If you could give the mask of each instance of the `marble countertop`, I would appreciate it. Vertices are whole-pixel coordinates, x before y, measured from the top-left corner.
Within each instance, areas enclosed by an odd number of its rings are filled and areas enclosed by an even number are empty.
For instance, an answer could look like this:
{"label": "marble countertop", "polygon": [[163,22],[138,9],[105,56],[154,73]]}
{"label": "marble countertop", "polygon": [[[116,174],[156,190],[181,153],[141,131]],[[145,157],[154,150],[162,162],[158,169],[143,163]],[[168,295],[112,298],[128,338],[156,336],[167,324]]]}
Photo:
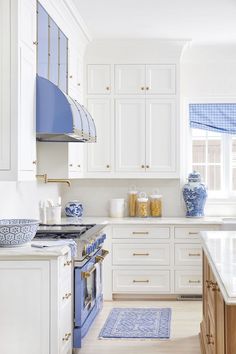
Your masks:
{"label": "marble countertop", "polygon": [[57,241],[50,241],[50,244],[54,244],[52,246],[48,247],[41,248],[31,247],[31,244],[45,244],[45,242],[43,241],[37,241],[33,240],[32,242],[20,247],[6,248],[0,248],[0,258],[1,260],[10,259],[20,259],[22,258],[27,259],[52,258],[56,258],[63,255],[67,254],[70,249],[67,245],[59,245],[58,247]]}
{"label": "marble countertop", "polygon": [[[81,218],[79,222],[86,224],[94,223],[98,224],[117,225],[142,224],[149,225],[147,224],[154,225],[170,225],[168,224],[177,225],[188,225],[217,224],[221,225],[223,222],[221,217],[212,217],[196,218],[174,217],[152,217],[144,218],[132,217],[116,218],[106,217],[108,216],[100,217],[94,216],[94,217],[90,216]],[[74,223],[72,222],[78,223],[78,219],[74,218],[62,218],[62,222],[68,223],[68,221]]]}
{"label": "marble countertop", "polygon": [[202,232],[201,235],[203,249],[208,259],[212,269],[225,301],[227,304],[236,305],[236,231],[211,231],[207,232]]}

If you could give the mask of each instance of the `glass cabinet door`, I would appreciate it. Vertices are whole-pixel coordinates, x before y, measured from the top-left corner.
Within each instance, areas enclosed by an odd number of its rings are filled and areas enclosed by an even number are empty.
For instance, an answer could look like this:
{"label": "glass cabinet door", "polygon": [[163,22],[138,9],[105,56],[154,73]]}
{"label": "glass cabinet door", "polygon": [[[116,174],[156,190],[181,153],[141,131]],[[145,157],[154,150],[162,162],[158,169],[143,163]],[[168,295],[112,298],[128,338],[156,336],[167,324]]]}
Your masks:
{"label": "glass cabinet door", "polygon": [[49,50],[49,30],[48,32],[49,19],[48,15],[44,8],[38,2],[38,41],[37,62],[37,67],[38,65],[37,71],[38,75],[44,77],[44,78],[48,78],[48,66],[49,54],[48,56]]}
{"label": "glass cabinet door", "polygon": [[59,55],[59,64],[60,62],[59,69],[59,88],[63,91],[67,93],[68,89],[67,86],[68,66],[68,40],[67,38],[61,30],[59,30]]}
{"label": "glass cabinet door", "polygon": [[49,58],[50,56],[49,63],[49,80],[55,84],[56,85],[58,85],[58,81],[59,69],[58,71],[59,65],[59,39],[58,34],[59,36],[59,31],[58,27],[54,21],[50,18],[49,21],[50,28],[49,43]]}

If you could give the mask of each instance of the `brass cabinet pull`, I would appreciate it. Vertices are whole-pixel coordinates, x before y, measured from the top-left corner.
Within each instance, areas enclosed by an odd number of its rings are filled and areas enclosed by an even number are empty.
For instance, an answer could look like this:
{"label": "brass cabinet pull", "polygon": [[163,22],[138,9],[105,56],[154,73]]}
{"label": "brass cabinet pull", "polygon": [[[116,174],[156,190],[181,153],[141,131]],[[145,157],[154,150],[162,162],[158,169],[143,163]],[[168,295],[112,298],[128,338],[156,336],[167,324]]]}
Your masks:
{"label": "brass cabinet pull", "polygon": [[82,165],[77,165],[78,168],[82,167],[80,166]]}
{"label": "brass cabinet pull", "polygon": [[78,83],[76,84],[79,86],[82,84]]}
{"label": "brass cabinet pull", "polygon": [[36,164],[37,164],[37,161],[35,160],[31,163]]}
{"label": "brass cabinet pull", "polygon": [[146,165],[146,168],[149,168],[149,165]]}
{"label": "brass cabinet pull", "polygon": [[33,41],[33,45],[38,45],[38,41]]}
{"label": "brass cabinet pull", "polygon": [[197,256],[198,257],[202,255],[199,253],[189,253],[188,255],[191,257]]}
{"label": "brass cabinet pull", "polygon": [[199,232],[189,232],[189,235],[199,235]]}
{"label": "brass cabinet pull", "polygon": [[141,87],[142,92],[145,88],[146,87]]}
{"label": "brass cabinet pull", "polygon": [[149,90],[149,87],[147,85],[146,90]]}
{"label": "brass cabinet pull", "polygon": [[62,298],[63,300],[66,299],[70,298],[72,295],[72,293],[66,293]]}
{"label": "brass cabinet pull", "polygon": [[206,334],[207,340],[207,344],[210,344],[214,345],[214,339],[212,338],[214,338],[212,334]]}
{"label": "brass cabinet pull", "polygon": [[141,168],[145,168],[145,165],[141,165]]}
{"label": "brass cabinet pull", "polygon": [[208,289],[211,287],[211,281],[207,280],[205,281]]}
{"label": "brass cabinet pull", "polygon": [[133,256],[148,256],[151,254],[147,253],[133,253]]}
{"label": "brass cabinet pull", "polygon": [[110,165],[106,165],[106,168],[110,168]]}
{"label": "brass cabinet pull", "polygon": [[195,284],[193,283],[198,284],[199,284],[202,282],[199,280],[191,280],[187,281],[191,284]]}
{"label": "brass cabinet pull", "polygon": [[109,91],[110,89],[109,85],[108,87],[107,85],[106,90]]}
{"label": "brass cabinet pull", "polygon": [[147,235],[150,233],[148,232],[143,232],[133,231],[132,234],[135,235]]}
{"label": "brass cabinet pull", "polygon": [[64,266],[70,266],[72,264],[72,260],[68,261],[67,260],[64,264]]}
{"label": "brass cabinet pull", "polygon": [[69,78],[72,79],[73,77],[73,75],[70,75]]}
{"label": "brass cabinet pull", "polygon": [[71,336],[71,333],[66,333],[62,339],[64,341],[68,341]]}
{"label": "brass cabinet pull", "polygon": [[70,167],[73,167],[73,164],[69,164]]}
{"label": "brass cabinet pull", "polygon": [[133,280],[133,283],[149,283],[149,280]]}

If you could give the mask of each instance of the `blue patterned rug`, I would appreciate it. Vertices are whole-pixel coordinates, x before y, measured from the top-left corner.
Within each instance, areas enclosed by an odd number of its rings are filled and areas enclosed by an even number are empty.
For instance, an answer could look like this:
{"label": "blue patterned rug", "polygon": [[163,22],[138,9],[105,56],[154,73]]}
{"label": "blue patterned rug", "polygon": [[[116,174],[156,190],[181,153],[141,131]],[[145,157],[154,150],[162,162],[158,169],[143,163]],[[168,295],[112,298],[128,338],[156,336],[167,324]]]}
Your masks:
{"label": "blue patterned rug", "polygon": [[171,308],[115,308],[111,310],[106,322],[99,335],[99,339],[116,338],[133,338],[148,339],[152,338],[159,339],[166,339],[170,338]]}

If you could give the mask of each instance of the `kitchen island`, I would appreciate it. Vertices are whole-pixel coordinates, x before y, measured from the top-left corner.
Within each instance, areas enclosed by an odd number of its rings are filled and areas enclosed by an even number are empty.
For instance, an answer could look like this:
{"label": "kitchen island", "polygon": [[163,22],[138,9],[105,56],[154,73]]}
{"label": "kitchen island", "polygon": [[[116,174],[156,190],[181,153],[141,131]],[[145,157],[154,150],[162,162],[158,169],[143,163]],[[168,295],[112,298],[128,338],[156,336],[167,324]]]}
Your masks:
{"label": "kitchen island", "polygon": [[236,231],[210,231],[201,233],[201,237],[203,250],[203,319],[201,323],[200,337],[202,354],[232,354],[236,353]]}

